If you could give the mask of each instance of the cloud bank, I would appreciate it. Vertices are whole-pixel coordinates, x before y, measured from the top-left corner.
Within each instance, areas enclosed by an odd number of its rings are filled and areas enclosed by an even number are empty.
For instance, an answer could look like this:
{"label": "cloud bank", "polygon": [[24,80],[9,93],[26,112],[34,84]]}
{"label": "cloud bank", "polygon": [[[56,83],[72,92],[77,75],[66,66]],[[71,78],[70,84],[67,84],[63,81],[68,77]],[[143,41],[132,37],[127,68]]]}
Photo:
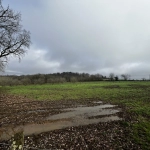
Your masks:
{"label": "cloud bank", "polygon": [[100,0],[78,0],[74,1],[66,0],[61,1],[59,0],[32,0],[28,1],[8,0],[3,1],[4,6],[8,5],[17,12],[21,12],[22,16],[22,23],[23,27],[31,32],[31,36],[32,44],[27,54],[19,64],[17,60],[12,58],[6,70],[6,74],[12,71],[15,73],[26,74],[45,73],[62,72],[69,71],[76,72],[99,73],[104,75],[108,75],[112,72],[119,75],[123,73],[131,74],[131,77],[136,78],[149,77],[150,71],[150,58],[149,60],[150,52],[150,16],[149,18],[150,11],[149,7],[150,5],[150,1],[144,0]]}

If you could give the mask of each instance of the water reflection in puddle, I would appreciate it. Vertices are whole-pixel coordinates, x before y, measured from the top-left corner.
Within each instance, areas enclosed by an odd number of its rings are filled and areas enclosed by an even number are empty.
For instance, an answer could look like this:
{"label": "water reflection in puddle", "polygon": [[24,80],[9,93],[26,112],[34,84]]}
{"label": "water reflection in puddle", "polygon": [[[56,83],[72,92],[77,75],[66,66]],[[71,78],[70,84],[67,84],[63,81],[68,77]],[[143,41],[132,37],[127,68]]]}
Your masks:
{"label": "water reflection in puddle", "polygon": [[92,103],[98,104],[102,104],[104,102],[100,101],[96,101]]}
{"label": "water reflection in puddle", "polygon": [[38,110],[31,110],[27,112],[28,114],[33,113],[44,112],[48,111],[44,109],[40,109]]}
{"label": "water reflection in puddle", "polygon": [[[105,104],[103,105],[96,106],[90,107],[85,107],[69,108],[63,110],[68,111],[70,112],[68,112],[62,113],[51,116],[46,119],[49,120],[54,120],[68,118],[75,118],[80,116],[80,118],[85,118],[83,119],[93,116],[97,116],[101,115],[101,116],[105,115],[109,115],[114,114],[120,111],[119,109],[115,109],[114,110],[115,105]],[[110,109],[111,108],[112,108],[114,109]]]}
{"label": "water reflection in puddle", "polygon": [[98,106],[89,107],[85,107],[69,108],[63,110],[67,112],[65,112],[47,117],[46,120],[50,122],[49,123],[39,124],[28,124],[23,126],[19,126],[14,129],[8,128],[10,129],[6,129],[7,133],[4,131],[0,133],[0,139],[7,139],[16,132],[21,129],[22,130],[24,131],[24,135],[38,134],[38,133],[51,131],[53,130],[60,129],[72,126],[86,125],[91,124],[102,122],[107,122],[109,121],[122,120],[115,114],[121,110],[118,108],[116,108],[116,105],[104,104],[102,106],[102,104]]}

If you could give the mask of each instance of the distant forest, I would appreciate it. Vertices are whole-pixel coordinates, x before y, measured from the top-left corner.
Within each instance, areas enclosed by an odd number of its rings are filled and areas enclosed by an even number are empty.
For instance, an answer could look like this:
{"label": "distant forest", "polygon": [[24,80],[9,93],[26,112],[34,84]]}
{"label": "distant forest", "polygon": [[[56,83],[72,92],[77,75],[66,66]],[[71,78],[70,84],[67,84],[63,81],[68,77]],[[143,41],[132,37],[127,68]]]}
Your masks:
{"label": "distant forest", "polygon": [[[130,80],[131,82],[130,75],[128,74],[122,74],[120,79],[116,74],[116,76],[112,73],[110,73],[108,77],[104,76],[100,74],[91,74],[93,75],[86,73],[81,73],[67,72],[63,72],[61,73],[43,74],[25,75],[19,75],[21,76],[13,75],[1,75],[0,78],[0,84],[1,86],[10,85],[8,86],[17,85],[21,85],[38,84],[44,84],[49,83],[53,84],[56,83],[73,82],[82,82],[99,81],[113,81],[126,80]],[[142,78],[142,80],[147,80],[144,78]],[[134,79],[131,80],[134,81]]]}
{"label": "distant forest", "polygon": [[82,82],[95,81],[99,81],[108,80],[110,79],[105,76],[100,75],[102,74],[95,74],[91,75],[87,73],[78,73],[68,72],[64,72],[62,73],[44,74],[25,75],[21,75],[21,76],[14,75],[0,76],[0,84],[1,86],[8,85],[21,85],[36,84],[55,83],[73,82]]}

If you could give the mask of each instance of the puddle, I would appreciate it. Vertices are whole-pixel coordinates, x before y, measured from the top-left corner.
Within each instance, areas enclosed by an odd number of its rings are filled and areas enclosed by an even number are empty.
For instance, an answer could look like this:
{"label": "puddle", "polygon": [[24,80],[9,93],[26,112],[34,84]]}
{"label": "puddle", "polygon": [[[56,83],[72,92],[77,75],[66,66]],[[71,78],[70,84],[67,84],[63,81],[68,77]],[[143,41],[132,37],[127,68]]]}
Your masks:
{"label": "puddle", "polygon": [[24,131],[24,135],[26,136],[27,135],[38,134],[42,132],[46,132],[58,129],[62,129],[68,127],[75,126],[92,124],[102,122],[106,122],[110,121],[121,120],[116,114],[116,113],[122,111],[118,108],[116,108],[116,105],[104,104],[102,106],[102,104],[98,106],[88,107],[82,106],[75,108],[70,108],[64,109],[62,110],[67,112],[65,112],[47,117],[46,120],[50,122],[49,123],[39,124],[28,124],[23,126],[19,126],[13,129],[11,129],[11,128],[0,131],[0,140],[7,139],[9,139],[12,135],[20,130],[20,129]]}
{"label": "puddle", "polygon": [[[119,109],[114,109],[115,105],[105,104],[103,105],[96,106],[90,107],[84,107],[70,108],[64,109],[66,112],[67,110],[67,112],[54,115],[47,118],[47,120],[55,120],[67,118],[75,118],[80,116],[82,119],[85,118],[91,117],[93,116],[97,116],[101,115],[102,116],[107,115],[111,115],[116,113],[120,111]],[[114,108],[112,109],[109,108]]]}
{"label": "puddle", "polygon": [[39,109],[36,110],[31,110],[27,112],[28,114],[32,113],[45,112],[48,110],[42,109],[37,110]]}
{"label": "puddle", "polygon": [[100,101],[95,102],[97,101],[93,102],[93,103],[98,104],[102,104],[104,102]]}

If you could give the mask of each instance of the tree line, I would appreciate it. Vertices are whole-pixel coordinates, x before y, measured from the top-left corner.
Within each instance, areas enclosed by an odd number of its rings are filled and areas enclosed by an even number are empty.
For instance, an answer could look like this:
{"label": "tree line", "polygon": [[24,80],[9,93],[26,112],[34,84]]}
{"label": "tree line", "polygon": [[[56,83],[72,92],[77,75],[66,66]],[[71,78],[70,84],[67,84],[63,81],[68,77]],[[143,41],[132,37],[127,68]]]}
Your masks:
{"label": "tree line", "polygon": [[86,73],[81,73],[67,72],[63,72],[61,73],[43,74],[26,75],[22,75],[20,76],[14,75],[0,76],[0,85],[3,86],[10,85],[8,86],[17,85],[21,85],[38,84],[45,84],[49,83],[52,84],[57,83],[74,82],[84,82],[101,81],[114,81],[125,80],[129,80],[129,76],[130,75],[126,74],[121,75],[122,78],[120,79],[116,74],[116,76],[112,73],[110,73],[109,77],[104,76],[100,74],[91,74],[93,75]]}
{"label": "tree line", "polygon": [[80,73],[66,72],[62,72],[62,73],[44,74],[25,75],[18,76],[14,75],[0,76],[0,85],[20,85],[37,84],[56,83],[73,82],[80,82],[97,81],[101,81],[105,79],[106,79],[106,77],[99,74],[95,74],[91,75],[87,73]]}

